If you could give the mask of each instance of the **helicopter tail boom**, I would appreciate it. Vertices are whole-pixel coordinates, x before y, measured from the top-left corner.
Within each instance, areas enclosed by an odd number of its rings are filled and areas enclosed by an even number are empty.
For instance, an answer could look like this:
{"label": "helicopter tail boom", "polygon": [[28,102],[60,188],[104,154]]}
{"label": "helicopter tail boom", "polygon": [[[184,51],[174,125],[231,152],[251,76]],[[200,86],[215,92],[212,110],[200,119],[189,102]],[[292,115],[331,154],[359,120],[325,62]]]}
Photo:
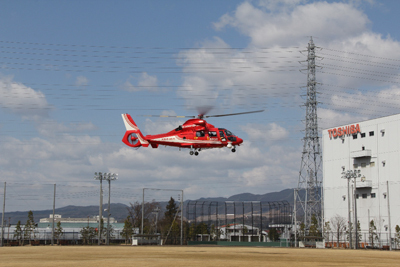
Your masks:
{"label": "helicopter tail boom", "polygon": [[126,132],[122,140],[125,144],[131,147],[138,147],[142,146],[147,147],[149,146],[149,143],[146,138],[145,138],[132,118],[129,114],[122,114],[122,117],[126,128]]}

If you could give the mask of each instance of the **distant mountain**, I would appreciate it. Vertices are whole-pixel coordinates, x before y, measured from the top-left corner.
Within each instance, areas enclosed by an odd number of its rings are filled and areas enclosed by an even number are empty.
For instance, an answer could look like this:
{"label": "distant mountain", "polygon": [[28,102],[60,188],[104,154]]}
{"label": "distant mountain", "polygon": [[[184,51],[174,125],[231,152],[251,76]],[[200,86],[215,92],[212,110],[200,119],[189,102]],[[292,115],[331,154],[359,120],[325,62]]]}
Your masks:
{"label": "distant mountain", "polygon": [[[284,201],[288,201],[292,206],[294,201],[293,189],[286,189],[279,192],[272,192],[261,195],[257,195],[249,193],[245,193],[234,195],[228,198],[219,197],[209,198],[202,198],[195,200],[186,200],[184,204],[184,210],[188,201],[204,201],[209,202],[214,201],[218,202],[233,201],[259,201],[263,202]],[[85,218],[99,215],[99,206],[67,206],[65,207],[55,209],[55,213],[61,215],[65,218]],[[128,205],[119,203],[111,204],[111,216],[115,218],[119,222],[123,222],[128,215]],[[9,217],[11,221],[11,224],[16,224],[19,220],[23,224],[25,224],[27,220],[28,211],[21,212],[6,212],[5,215],[6,225]],[[41,210],[37,211],[33,211],[35,221],[38,222],[42,218],[47,218],[54,212],[51,210]],[[160,203],[163,212],[167,204],[167,202]],[[103,204],[103,209],[107,208],[107,204]],[[107,212],[103,212],[103,216],[106,216]]]}
{"label": "distant mountain", "polygon": [[295,203],[294,202],[294,197],[293,193],[294,193],[293,189],[286,189],[279,192],[275,192],[267,193],[262,195],[258,195],[249,193],[245,193],[234,195],[228,198],[219,197],[211,198],[201,198],[196,201],[208,201],[206,202],[214,201],[218,202],[233,201],[260,201],[264,202],[281,201],[287,201],[291,204]]}

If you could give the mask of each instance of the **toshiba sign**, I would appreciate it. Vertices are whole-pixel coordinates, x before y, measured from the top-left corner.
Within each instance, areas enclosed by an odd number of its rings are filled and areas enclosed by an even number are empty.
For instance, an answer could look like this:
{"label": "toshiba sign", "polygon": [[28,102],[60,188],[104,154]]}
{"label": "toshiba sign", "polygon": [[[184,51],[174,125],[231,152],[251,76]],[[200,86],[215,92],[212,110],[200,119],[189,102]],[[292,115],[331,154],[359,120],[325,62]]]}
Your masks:
{"label": "toshiba sign", "polygon": [[358,134],[356,133],[360,132],[360,128],[359,124],[355,124],[357,125],[352,125],[341,127],[330,129],[328,130],[329,136],[330,138],[334,137],[335,138],[339,136],[339,137],[345,135],[349,135]]}

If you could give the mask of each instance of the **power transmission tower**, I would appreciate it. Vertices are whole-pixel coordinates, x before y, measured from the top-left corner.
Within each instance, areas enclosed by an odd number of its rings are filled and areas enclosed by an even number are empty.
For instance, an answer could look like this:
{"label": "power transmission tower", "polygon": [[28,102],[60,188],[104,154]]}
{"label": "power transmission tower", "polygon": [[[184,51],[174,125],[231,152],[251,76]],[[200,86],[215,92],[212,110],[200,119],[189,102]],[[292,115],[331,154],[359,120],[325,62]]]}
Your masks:
{"label": "power transmission tower", "polygon": [[315,61],[316,57],[315,52],[316,47],[311,36],[311,38],[308,44],[307,54],[307,96],[305,105],[306,109],[305,132],[301,164],[299,175],[297,191],[295,190],[297,206],[299,215],[304,215],[304,223],[307,236],[310,228],[312,215],[314,215],[318,222],[318,228],[322,229],[322,205],[321,188],[320,188],[322,179],[321,170],[321,164],[322,160],[321,149],[319,139],[317,109],[316,72],[316,66]]}

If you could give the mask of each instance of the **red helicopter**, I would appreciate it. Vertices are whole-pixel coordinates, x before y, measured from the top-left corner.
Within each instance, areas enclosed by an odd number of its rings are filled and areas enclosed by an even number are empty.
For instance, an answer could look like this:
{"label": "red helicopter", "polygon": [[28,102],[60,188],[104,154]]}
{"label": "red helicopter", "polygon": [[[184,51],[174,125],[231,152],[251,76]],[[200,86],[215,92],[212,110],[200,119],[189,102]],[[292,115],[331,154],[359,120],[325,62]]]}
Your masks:
{"label": "red helicopter", "polygon": [[264,110],[246,112],[207,116],[203,114],[197,116],[156,116],[159,117],[164,117],[193,118],[188,120],[182,125],[167,133],[154,135],[143,135],[132,118],[129,114],[121,114],[126,128],[126,132],[122,140],[128,146],[137,148],[141,146],[148,147],[150,144],[152,148],[156,148],[160,145],[170,146],[190,149],[190,155],[194,155],[198,156],[200,151],[203,149],[220,148],[225,147],[230,148],[232,152],[236,152],[236,146],[238,146],[244,141],[228,130],[223,128],[218,128],[206,122],[203,118],[229,116],[263,112]]}

